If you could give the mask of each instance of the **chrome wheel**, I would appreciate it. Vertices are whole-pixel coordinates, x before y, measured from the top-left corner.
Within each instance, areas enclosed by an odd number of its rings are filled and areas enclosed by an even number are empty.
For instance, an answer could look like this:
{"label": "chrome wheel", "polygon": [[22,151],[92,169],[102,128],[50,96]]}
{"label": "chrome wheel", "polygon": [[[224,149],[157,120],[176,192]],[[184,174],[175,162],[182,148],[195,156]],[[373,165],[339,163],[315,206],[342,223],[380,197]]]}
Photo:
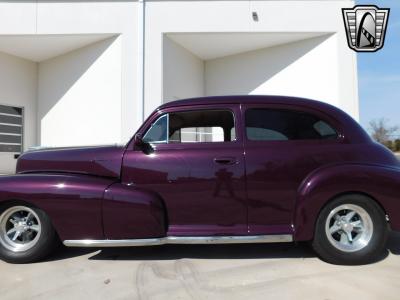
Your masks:
{"label": "chrome wheel", "polygon": [[357,205],[351,204],[345,204],[337,207],[330,212],[326,221],[325,230],[329,242],[336,248],[344,252],[353,252],[361,250],[369,244],[373,234],[373,223],[371,218],[365,209]]}
{"label": "chrome wheel", "polygon": [[27,251],[36,245],[41,235],[41,223],[39,218],[33,209],[23,206],[14,206],[4,211],[0,216],[0,242],[2,246],[11,251],[18,252]]}

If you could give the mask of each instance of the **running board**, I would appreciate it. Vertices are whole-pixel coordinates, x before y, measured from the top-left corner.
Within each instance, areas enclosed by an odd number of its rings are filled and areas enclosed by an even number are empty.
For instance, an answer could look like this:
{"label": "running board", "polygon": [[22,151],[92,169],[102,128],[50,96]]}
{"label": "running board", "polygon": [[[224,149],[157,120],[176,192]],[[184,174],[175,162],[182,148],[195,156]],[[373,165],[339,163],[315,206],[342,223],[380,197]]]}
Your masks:
{"label": "running board", "polygon": [[248,236],[218,236],[196,237],[182,237],[172,236],[160,238],[138,239],[110,240],[66,240],[62,243],[66,246],[71,247],[123,247],[148,246],[170,244],[229,244],[252,243],[269,243],[292,242],[294,237],[290,234],[286,234],[284,235],[270,235]]}

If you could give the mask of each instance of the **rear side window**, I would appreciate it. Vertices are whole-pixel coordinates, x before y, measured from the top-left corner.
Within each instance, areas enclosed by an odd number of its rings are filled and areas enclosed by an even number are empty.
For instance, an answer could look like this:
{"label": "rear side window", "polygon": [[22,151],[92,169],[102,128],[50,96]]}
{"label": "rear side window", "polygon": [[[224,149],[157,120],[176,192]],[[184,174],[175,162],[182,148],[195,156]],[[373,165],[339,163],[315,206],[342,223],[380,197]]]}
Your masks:
{"label": "rear side window", "polygon": [[247,139],[255,141],[273,141],[296,140],[315,140],[336,139],[338,135],[336,130],[327,123],[316,116],[308,113],[289,110],[282,110],[254,108],[246,110],[245,120]]}

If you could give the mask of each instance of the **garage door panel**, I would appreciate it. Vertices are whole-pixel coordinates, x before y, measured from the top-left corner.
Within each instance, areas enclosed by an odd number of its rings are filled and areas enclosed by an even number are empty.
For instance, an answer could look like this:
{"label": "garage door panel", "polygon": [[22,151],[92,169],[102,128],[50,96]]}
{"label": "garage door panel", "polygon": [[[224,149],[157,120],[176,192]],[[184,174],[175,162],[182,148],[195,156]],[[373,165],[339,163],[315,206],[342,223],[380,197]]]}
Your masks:
{"label": "garage door panel", "polygon": [[18,115],[18,116],[22,115],[22,108],[12,107],[8,106],[0,105],[0,112],[1,114],[5,114]]}
{"label": "garage door panel", "polygon": [[5,135],[0,133],[0,140],[1,144],[6,144],[10,143],[15,144],[21,144],[21,136],[15,135]]}
{"label": "garage door panel", "polygon": [[[0,153],[21,153],[22,151],[21,146],[19,145],[12,145],[0,144]],[[13,157],[9,157],[9,159],[14,159]]]}
{"label": "garage door panel", "polygon": [[0,174],[7,174],[15,172],[16,158],[15,154],[20,154],[23,150],[23,108],[16,107],[3,105],[0,105]]}
{"label": "garage door panel", "polygon": [[22,125],[22,118],[20,116],[16,116],[8,115],[0,113],[0,123],[5,124],[9,124]]}
{"label": "garage door panel", "polygon": [[1,125],[0,125],[0,134],[22,134],[22,127],[20,126]]}

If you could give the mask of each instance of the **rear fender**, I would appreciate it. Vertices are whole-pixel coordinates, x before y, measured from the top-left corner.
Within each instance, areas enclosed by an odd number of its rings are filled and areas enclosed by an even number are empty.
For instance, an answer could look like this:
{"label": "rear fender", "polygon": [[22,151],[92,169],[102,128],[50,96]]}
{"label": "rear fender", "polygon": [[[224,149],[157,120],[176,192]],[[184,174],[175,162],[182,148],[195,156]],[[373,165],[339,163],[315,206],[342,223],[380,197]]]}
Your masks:
{"label": "rear fender", "polygon": [[390,224],[393,230],[400,230],[400,169],[395,167],[389,167],[372,165],[352,164],[338,165],[325,167],[318,170],[309,175],[299,188],[295,211],[293,218],[295,230],[295,240],[299,241],[310,240],[313,238],[316,221],[320,211],[329,201],[343,194],[356,193],[367,195],[376,201],[383,209],[390,219]]}
{"label": "rear fender", "polygon": [[104,239],[103,235],[101,211],[101,205],[103,196],[105,189],[113,183],[113,179],[107,179],[84,175],[52,174],[28,174],[24,175],[19,175],[0,177],[0,204],[9,201],[19,201],[34,205],[46,212],[49,216],[61,240],[78,239]]}

